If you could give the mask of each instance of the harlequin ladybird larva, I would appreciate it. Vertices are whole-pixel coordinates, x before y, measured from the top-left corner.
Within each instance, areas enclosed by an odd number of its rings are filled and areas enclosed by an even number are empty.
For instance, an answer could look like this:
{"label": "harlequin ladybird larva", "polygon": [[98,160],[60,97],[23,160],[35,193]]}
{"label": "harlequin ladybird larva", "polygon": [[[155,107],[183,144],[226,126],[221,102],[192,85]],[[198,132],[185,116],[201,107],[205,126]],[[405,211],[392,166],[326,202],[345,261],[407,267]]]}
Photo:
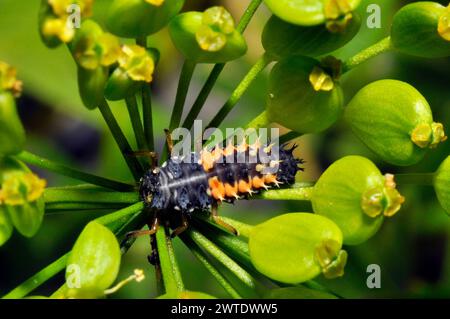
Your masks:
{"label": "harlequin ladybird larva", "polygon": [[[140,180],[140,195],[146,206],[154,211],[154,220],[149,230],[135,232],[135,235],[150,234],[154,233],[161,223],[168,224],[173,229],[172,238],[187,229],[189,220],[196,211],[209,211],[215,222],[236,234],[236,230],[218,217],[217,212],[217,205],[222,202],[233,202],[238,199],[247,198],[253,194],[273,187],[294,184],[296,172],[303,169],[298,165],[304,162],[294,157],[293,152],[296,146],[288,148],[284,145],[280,148],[273,145],[265,146],[258,143],[251,145],[244,143],[236,147],[230,144],[227,148],[217,147],[210,151],[205,149],[198,153],[192,153],[186,158],[172,157],[159,167],[151,168]],[[267,155],[264,162],[259,154]]]}

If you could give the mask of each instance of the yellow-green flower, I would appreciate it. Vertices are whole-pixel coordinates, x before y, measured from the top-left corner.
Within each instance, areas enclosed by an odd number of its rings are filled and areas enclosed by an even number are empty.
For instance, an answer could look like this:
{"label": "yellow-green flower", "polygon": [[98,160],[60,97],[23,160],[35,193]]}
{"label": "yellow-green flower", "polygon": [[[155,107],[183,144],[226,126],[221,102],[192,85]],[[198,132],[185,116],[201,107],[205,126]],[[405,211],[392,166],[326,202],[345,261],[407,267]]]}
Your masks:
{"label": "yellow-green flower", "polygon": [[203,14],[202,21],[202,25],[196,33],[196,39],[202,50],[212,52],[220,51],[227,43],[227,35],[232,34],[235,29],[233,18],[225,8],[218,6],[207,9]]}
{"label": "yellow-green flower", "polygon": [[147,51],[143,47],[136,45],[124,45],[118,60],[120,67],[125,70],[127,74],[132,80],[137,81],[142,81],[150,83],[153,78],[154,66],[155,68],[153,59]]}
{"label": "yellow-green flower", "polygon": [[40,178],[36,175],[34,173],[28,172],[13,171],[5,176],[0,190],[0,203],[2,204],[14,206],[22,205],[26,203],[34,202],[42,196],[46,185],[46,180]]}
{"label": "yellow-green flower", "polygon": [[121,51],[119,39],[111,34],[107,33],[103,33],[98,38],[88,37],[84,38],[80,45],[75,52],[74,55],[79,65],[86,69],[94,70],[100,66],[109,66],[117,62]]}
{"label": "yellow-green flower", "polygon": [[17,80],[16,76],[17,72],[15,68],[4,62],[0,61],[0,91],[10,91],[16,96],[20,95],[22,87],[22,82]]}

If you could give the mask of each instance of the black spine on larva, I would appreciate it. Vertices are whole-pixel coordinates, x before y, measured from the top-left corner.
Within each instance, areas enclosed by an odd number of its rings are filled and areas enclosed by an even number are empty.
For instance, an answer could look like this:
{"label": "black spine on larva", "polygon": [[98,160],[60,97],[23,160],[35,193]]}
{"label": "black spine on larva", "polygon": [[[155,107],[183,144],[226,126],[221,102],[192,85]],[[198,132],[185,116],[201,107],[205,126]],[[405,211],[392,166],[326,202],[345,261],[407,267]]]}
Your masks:
{"label": "black spine on larva", "polygon": [[299,170],[303,171],[303,168],[299,167],[299,165],[304,163],[304,161],[300,159],[296,159],[293,155],[293,152],[297,146],[295,144],[290,148],[285,148],[285,144],[280,148],[279,153],[280,162],[278,170],[276,174],[277,176],[277,180],[285,184],[291,184],[295,183],[295,175]]}
{"label": "black spine on larva", "polygon": [[170,159],[160,167],[146,173],[142,179],[140,191],[141,197],[148,206],[160,211],[179,211],[188,214],[194,210],[205,210],[209,209],[212,203],[212,198],[207,194],[208,184],[207,174],[204,171],[201,165],[197,164],[197,156],[192,153],[190,162],[185,163],[174,158]]}

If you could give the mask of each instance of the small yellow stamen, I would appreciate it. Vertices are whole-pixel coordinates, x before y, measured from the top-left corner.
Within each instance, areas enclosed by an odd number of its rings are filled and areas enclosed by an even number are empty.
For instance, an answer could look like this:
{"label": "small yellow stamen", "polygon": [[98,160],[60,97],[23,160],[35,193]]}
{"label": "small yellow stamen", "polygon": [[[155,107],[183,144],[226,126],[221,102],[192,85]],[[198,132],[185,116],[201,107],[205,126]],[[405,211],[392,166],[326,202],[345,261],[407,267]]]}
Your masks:
{"label": "small yellow stamen", "polygon": [[44,179],[40,179],[38,176],[33,173],[15,172],[6,175],[2,184],[1,191],[1,200],[4,204],[13,206],[18,205],[22,205],[28,202],[33,202],[40,198],[43,194],[44,190],[46,186],[46,182]]}
{"label": "small yellow stamen", "polygon": [[165,0],[144,0],[148,3],[155,6],[162,6],[160,5],[164,4]]}
{"label": "small yellow stamen", "polygon": [[347,0],[328,0],[324,7],[324,14],[327,20],[326,25],[327,29],[332,33],[343,32],[353,17],[351,11],[351,7]]}
{"label": "small yellow stamen", "polygon": [[154,66],[155,68],[154,62],[152,58],[147,51],[143,47],[136,45],[124,45],[120,54],[118,60],[120,67],[124,69],[130,78],[136,81],[144,81],[150,83],[153,78]]}
{"label": "small yellow stamen", "polygon": [[334,82],[331,76],[325,72],[322,68],[315,66],[317,67],[314,67],[309,77],[309,80],[315,91],[329,91],[333,90],[334,86]]}
{"label": "small yellow stamen", "polygon": [[411,138],[412,142],[421,148],[435,148],[438,144],[447,140],[447,136],[445,135],[444,126],[440,123],[433,122],[432,124],[424,123],[418,124],[414,129],[411,134]]}
{"label": "small yellow stamen", "polygon": [[17,81],[16,75],[17,77],[17,72],[15,68],[4,62],[0,61],[0,90],[8,90],[12,92],[14,96],[19,97],[22,91],[22,82],[18,80]]}
{"label": "small yellow stamen", "polygon": [[134,269],[134,274],[123,280],[113,287],[106,290],[104,292],[105,295],[113,294],[114,293],[121,289],[121,288],[127,284],[132,281],[140,282],[144,280],[145,276],[143,270],[139,269]]}
{"label": "small yellow stamen", "polygon": [[330,239],[324,241],[316,247],[315,252],[315,259],[321,268],[323,273],[326,278],[330,279],[339,277],[343,276],[345,267],[347,260],[347,252],[343,250],[340,250],[340,246],[338,242]]}
{"label": "small yellow stamen", "polygon": [[450,3],[442,15],[439,20],[438,27],[438,32],[441,37],[446,41],[450,41]]}
{"label": "small yellow stamen", "polygon": [[45,21],[42,31],[44,35],[51,36],[55,36],[59,38],[62,42],[66,43],[70,42],[73,38],[75,34],[75,29],[68,25],[66,19],[62,18],[56,18],[54,19],[50,18]]}

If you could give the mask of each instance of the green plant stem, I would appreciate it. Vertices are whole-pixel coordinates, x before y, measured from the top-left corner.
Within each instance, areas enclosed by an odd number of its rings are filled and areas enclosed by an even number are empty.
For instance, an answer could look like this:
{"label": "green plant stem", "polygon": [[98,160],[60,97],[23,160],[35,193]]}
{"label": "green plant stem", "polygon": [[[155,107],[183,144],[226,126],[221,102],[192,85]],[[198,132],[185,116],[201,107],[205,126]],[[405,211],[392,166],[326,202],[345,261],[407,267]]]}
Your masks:
{"label": "green plant stem", "polygon": [[68,189],[64,187],[51,187],[45,189],[44,195],[44,199],[46,204],[51,203],[116,203],[133,204],[139,201],[139,195],[135,192],[111,192],[107,191],[73,190]]}
{"label": "green plant stem", "polygon": [[136,186],[116,181],[102,177],[87,173],[79,171],[70,167],[54,162],[26,151],[24,151],[15,156],[16,158],[26,163],[66,176],[96,185],[104,187],[110,189],[118,191],[129,191],[133,190]]}
{"label": "green plant stem", "polygon": [[390,36],[388,36],[371,46],[363,50],[354,56],[348,59],[343,65],[343,73],[349,71],[355,67],[368,60],[382,53],[392,49]]}
{"label": "green plant stem", "polygon": [[206,251],[214,257],[214,258],[228,269],[247,287],[251,289],[252,291],[256,291],[257,285],[255,280],[247,271],[242,268],[232,259],[228,256],[218,247],[212,242],[199,232],[193,229],[186,231],[187,236]]}
{"label": "green plant stem", "polygon": [[144,129],[141,122],[141,118],[139,112],[137,101],[135,95],[130,97],[126,98],[126,104],[132,125],[137,144],[139,150],[144,150],[148,149],[144,133]]}
{"label": "green plant stem", "polygon": [[178,127],[180,124],[184,106],[190,84],[196,64],[194,62],[186,60],[183,65],[179,80],[177,92],[175,102],[170,121],[169,130],[171,131]]}
{"label": "green plant stem", "polygon": [[225,277],[221,274],[219,270],[211,264],[206,255],[195,242],[194,242],[188,237],[184,235],[181,235],[182,240],[192,253],[202,264],[218,282],[224,289],[228,293],[231,298],[238,299],[242,298]]}
{"label": "green plant stem", "polygon": [[141,212],[144,208],[144,202],[139,202],[122,209],[110,214],[94,219],[98,222],[104,225],[108,225],[111,231],[115,232],[118,229],[129,220],[129,216]]}
{"label": "green plant stem", "polygon": [[56,202],[52,203],[46,203],[45,208],[45,214],[48,215],[64,213],[75,212],[94,212],[99,213],[104,212],[109,213],[123,208],[127,206],[126,204],[114,203],[63,203]]}
{"label": "green plant stem", "polygon": [[238,231],[240,236],[242,236],[246,238],[249,238],[250,234],[251,231],[254,226],[247,224],[243,222],[239,221],[227,217],[223,217],[222,215],[221,219],[233,227]]}
{"label": "green plant stem", "polygon": [[136,181],[139,180],[142,175],[143,171],[141,166],[136,157],[130,156],[132,153],[132,149],[113,114],[105,99],[98,107],[116,142],[131,172]]}
{"label": "green plant stem", "polygon": [[156,239],[158,251],[159,260],[166,294],[168,294],[173,297],[177,296],[180,291],[181,293],[184,289],[184,286],[178,266],[175,257],[172,244],[166,233],[165,227],[160,227],[156,234]]}
{"label": "green plant stem", "polygon": [[277,200],[285,200],[306,201],[310,201],[314,190],[314,187],[312,183],[297,183],[292,186],[288,188],[280,189],[271,189],[263,192],[259,194],[253,196],[252,199]]}
{"label": "green plant stem", "polygon": [[[221,63],[215,65],[212,70],[194,103],[185,120],[182,126],[186,128],[191,129],[193,124],[195,120],[198,116],[204,105],[216,82],[219,76],[225,67],[225,63]],[[243,33],[257,10],[261,4],[263,0],[252,0],[241,18],[236,28],[237,32]]]}
{"label": "green plant stem", "polygon": [[399,185],[421,185],[432,186],[434,182],[435,174],[433,173],[417,173],[413,174],[396,174],[395,177],[395,182]]}
{"label": "green plant stem", "polygon": [[281,136],[280,136],[279,140],[279,144],[282,145],[291,141],[297,138],[303,135],[299,133],[294,131],[291,131],[287,133]]}
{"label": "green plant stem", "polygon": [[264,54],[253,66],[236,88],[233,92],[230,97],[227,101],[222,107],[216,115],[207,126],[207,128],[215,128],[219,127],[222,122],[242,97],[245,92],[246,92],[250,85],[272,60],[268,56]]}
{"label": "green plant stem", "polygon": [[271,124],[267,117],[267,115],[266,111],[264,111],[257,116],[245,126],[246,129],[251,128],[257,129],[262,128],[268,127]]}
{"label": "green plant stem", "polygon": [[142,88],[142,99],[143,113],[144,133],[148,147],[149,151],[154,151],[155,147],[153,127],[152,103],[151,85],[149,84],[144,84]]}

